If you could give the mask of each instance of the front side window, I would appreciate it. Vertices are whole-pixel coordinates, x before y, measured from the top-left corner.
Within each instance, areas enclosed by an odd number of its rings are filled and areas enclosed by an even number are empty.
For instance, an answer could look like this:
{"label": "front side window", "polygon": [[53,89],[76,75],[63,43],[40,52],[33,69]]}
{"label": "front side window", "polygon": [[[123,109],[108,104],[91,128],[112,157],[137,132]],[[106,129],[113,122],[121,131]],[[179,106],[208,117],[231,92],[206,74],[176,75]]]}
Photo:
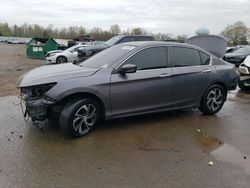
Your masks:
{"label": "front side window", "polygon": [[173,67],[179,67],[192,66],[196,66],[201,64],[200,60],[200,56],[198,51],[194,49],[182,47],[172,47],[171,53],[172,55],[172,63]]}
{"label": "front side window", "polygon": [[167,63],[167,48],[165,47],[153,47],[151,48],[145,49],[137,53],[130,58],[124,63],[127,64],[132,64],[137,65],[137,70],[143,70],[161,68],[165,68]]}

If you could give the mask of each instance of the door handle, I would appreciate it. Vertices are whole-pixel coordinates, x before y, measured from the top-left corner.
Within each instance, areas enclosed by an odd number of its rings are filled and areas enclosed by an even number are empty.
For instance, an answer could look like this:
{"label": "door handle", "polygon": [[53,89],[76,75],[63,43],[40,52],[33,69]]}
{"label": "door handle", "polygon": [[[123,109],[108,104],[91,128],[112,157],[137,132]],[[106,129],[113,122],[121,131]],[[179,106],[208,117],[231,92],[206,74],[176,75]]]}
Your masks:
{"label": "door handle", "polygon": [[160,74],[159,77],[162,78],[171,76],[171,74],[169,73],[162,73],[164,74]]}
{"label": "door handle", "polygon": [[201,72],[205,73],[210,73],[212,71],[210,69],[206,69]]}

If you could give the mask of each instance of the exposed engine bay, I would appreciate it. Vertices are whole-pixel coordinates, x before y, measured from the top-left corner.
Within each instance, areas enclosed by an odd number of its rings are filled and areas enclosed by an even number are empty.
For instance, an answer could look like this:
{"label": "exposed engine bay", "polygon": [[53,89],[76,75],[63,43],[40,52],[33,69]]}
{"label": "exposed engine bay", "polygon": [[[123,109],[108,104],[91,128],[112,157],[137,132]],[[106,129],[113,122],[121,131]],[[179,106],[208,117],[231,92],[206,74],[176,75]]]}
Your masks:
{"label": "exposed engine bay", "polygon": [[[24,117],[26,120],[29,116],[33,122],[46,120],[48,116],[48,108],[52,105],[56,103],[56,101],[52,99],[47,97],[45,94],[48,90],[52,88],[56,83],[51,83],[53,84],[49,84],[39,85],[21,88],[20,94],[21,104],[22,109]],[[23,107],[25,106],[26,108]]]}

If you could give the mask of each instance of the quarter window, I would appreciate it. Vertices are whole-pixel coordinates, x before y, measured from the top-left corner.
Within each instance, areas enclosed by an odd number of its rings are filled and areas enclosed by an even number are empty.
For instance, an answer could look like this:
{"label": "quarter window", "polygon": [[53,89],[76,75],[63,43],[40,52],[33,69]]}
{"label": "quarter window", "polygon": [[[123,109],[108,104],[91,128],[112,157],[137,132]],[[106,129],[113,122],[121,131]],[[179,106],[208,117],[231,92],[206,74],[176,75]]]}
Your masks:
{"label": "quarter window", "polygon": [[158,68],[164,68],[166,67],[167,57],[167,51],[166,47],[152,47],[154,48],[149,48],[141,51],[137,53],[126,61],[125,64],[133,64],[137,65],[137,70],[155,69]]}
{"label": "quarter window", "polygon": [[182,47],[172,47],[172,65],[175,67],[195,66],[196,66],[201,64],[200,60],[200,56],[198,51],[194,49]]}

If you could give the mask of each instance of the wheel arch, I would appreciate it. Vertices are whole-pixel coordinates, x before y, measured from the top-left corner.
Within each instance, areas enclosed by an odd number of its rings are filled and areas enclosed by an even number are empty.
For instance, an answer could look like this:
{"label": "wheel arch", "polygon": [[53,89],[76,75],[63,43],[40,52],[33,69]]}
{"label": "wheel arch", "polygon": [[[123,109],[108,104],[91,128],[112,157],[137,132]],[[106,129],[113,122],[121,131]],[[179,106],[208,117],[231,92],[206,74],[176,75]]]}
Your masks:
{"label": "wheel arch", "polygon": [[68,62],[68,58],[64,55],[59,55],[56,57],[56,61],[57,63],[57,59],[60,57],[64,57],[66,60],[66,62]]}
{"label": "wheel arch", "polygon": [[225,91],[227,92],[228,88],[226,84],[220,81],[212,83],[209,87],[213,85],[218,85],[222,86]]}
{"label": "wheel arch", "polygon": [[62,98],[58,103],[61,105],[65,105],[70,102],[69,101],[81,99],[86,98],[95,99],[93,100],[97,101],[100,106],[101,110],[101,117],[104,118],[105,116],[106,109],[105,108],[104,102],[96,95],[92,93],[86,92],[75,92],[77,93],[72,93]]}
{"label": "wheel arch", "polygon": [[204,91],[200,100],[201,101],[204,94],[210,87],[214,85],[218,85],[222,87],[224,89],[225,93],[225,101],[227,97],[227,93],[228,89],[226,84],[220,81],[215,81],[217,82],[214,82],[209,85],[208,86]]}

